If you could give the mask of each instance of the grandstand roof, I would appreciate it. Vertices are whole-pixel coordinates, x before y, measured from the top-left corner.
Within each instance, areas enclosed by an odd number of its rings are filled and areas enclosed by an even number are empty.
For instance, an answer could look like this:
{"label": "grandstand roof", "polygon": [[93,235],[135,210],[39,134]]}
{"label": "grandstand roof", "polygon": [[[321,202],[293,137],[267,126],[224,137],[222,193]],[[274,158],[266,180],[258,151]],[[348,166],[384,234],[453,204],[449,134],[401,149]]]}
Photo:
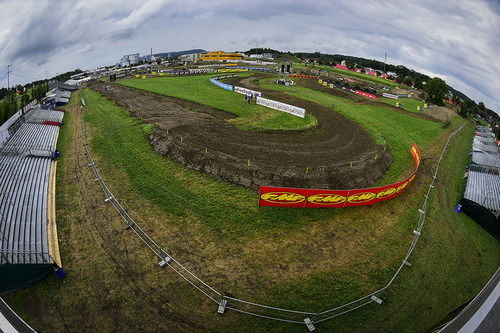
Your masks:
{"label": "grandstand roof", "polygon": [[26,122],[31,123],[38,123],[40,124],[46,121],[61,122],[63,118],[64,114],[63,112],[59,111],[49,110],[40,108],[36,108],[30,112],[26,115]]}
{"label": "grandstand roof", "polygon": [[59,126],[44,125],[39,122],[50,121],[61,122],[64,112],[45,110],[36,107],[24,115],[16,116],[15,121],[20,126],[2,128],[0,133],[5,140],[0,148],[0,293],[5,293],[25,287],[39,280],[50,273],[54,264],[61,266],[55,222],[55,202],[54,197],[55,175],[55,162],[50,158],[52,152],[56,147],[56,142],[59,131]]}
{"label": "grandstand roof", "polygon": [[51,263],[52,261],[49,255],[47,229],[47,205],[50,167],[52,162],[49,158],[25,156],[2,155],[0,159],[0,192],[2,196],[0,202],[0,264],[11,263]]}
{"label": "grandstand roof", "polygon": [[11,153],[15,152],[20,153],[25,153],[31,150],[41,150],[54,151],[56,147],[56,141],[59,131],[59,127],[57,126],[29,123],[24,123],[18,130],[9,140],[0,151],[7,153]]}
{"label": "grandstand roof", "polygon": [[496,168],[488,168],[472,165],[469,170],[468,174],[468,178],[464,194],[464,198],[473,201],[489,210],[500,214],[500,169]]}
{"label": "grandstand roof", "polygon": [[485,151],[473,151],[472,154],[472,158],[471,158],[473,163],[479,165],[494,167],[500,168],[500,153],[489,152]]}
{"label": "grandstand roof", "polygon": [[212,52],[208,52],[198,59],[198,61],[215,61],[234,60],[241,60],[245,57],[241,54],[237,53],[227,53],[223,51],[216,51]]}
{"label": "grandstand roof", "polygon": [[489,140],[487,139],[489,138],[482,138],[487,140],[483,140],[477,139],[481,137],[475,137],[473,141],[473,151],[482,151],[492,153],[500,153],[499,147],[494,143],[493,139]]}

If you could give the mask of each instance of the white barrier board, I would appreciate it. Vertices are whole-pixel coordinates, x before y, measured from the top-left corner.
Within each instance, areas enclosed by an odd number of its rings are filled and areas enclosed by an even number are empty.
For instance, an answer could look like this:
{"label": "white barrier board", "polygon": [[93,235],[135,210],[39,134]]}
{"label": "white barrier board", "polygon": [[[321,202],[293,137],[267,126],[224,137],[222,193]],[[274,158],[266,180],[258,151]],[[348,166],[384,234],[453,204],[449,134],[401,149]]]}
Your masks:
{"label": "white barrier board", "polygon": [[260,97],[258,97],[256,101],[257,104],[261,105],[284,112],[303,118],[305,117],[305,109],[297,107],[276,101]]}
{"label": "white barrier board", "polygon": [[400,97],[397,95],[387,93],[383,93],[383,97],[391,98],[393,99],[397,99]]}
{"label": "white barrier board", "polygon": [[236,86],[234,87],[234,91],[238,93],[247,95],[252,96],[261,97],[261,92],[256,91],[240,87]]}

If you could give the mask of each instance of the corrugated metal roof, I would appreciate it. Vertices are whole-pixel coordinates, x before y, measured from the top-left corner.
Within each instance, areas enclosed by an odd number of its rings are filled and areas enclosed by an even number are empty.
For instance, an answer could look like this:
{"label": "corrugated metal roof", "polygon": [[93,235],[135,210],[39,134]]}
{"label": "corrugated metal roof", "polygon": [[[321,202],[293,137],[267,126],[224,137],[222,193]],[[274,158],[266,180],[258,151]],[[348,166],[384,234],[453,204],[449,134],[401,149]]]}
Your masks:
{"label": "corrugated metal roof", "polygon": [[[31,254],[15,256],[10,255],[4,256],[0,255],[0,265],[8,261],[12,263],[28,263],[40,261],[40,255],[48,253],[47,224],[47,206],[50,166],[51,162],[50,158],[45,158],[25,156],[2,155],[0,161],[0,251],[4,253],[24,253],[28,252]],[[41,256],[42,260],[49,260],[49,257]]]}
{"label": "corrugated metal roof", "polygon": [[472,162],[475,164],[494,167],[500,167],[500,154],[498,153],[493,153],[478,151],[473,151],[472,154]]}
{"label": "corrugated metal roof", "polygon": [[473,144],[473,151],[481,151],[493,153],[500,153],[500,151],[498,147],[494,143],[490,144],[488,143],[484,143],[478,140],[474,139]]}
{"label": "corrugated metal roof", "polygon": [[46,110],[41,108],[37,108],[29,113],[26,117],[26,121],[30,123],[43,123],[44,121],[48,121],[61,122],[63,118],[64,114],[64,112],[51,110]]}
{"label": "corrugated metal roof", "polygon": [[23,123],[0,149],[0,264],[33,263],[40,264],[53,262],[49,252],[47,223],[48,215],[48,195],[51,158],[29,156],[30,152],[55,150],[57,136],[59,132],[59,126],[44,125],[36,122],[51,121],[61,121],[64,113],[50,110],[43,110],[38,108],[27,114],[25,118],[29,123]]}
{"label": "corrugated metal roof", "polygon": [[56,147],[56,140],[59,130],[59,126],[45,125],[41,124],[25,123],[18,130],[3,147],[1,151],[8,152],[15,152],[28,151],[32,149],[37,150],[43,150],[54,151]]}
{"label": "corrugated metal roof", "polygon": [[474,141],[478,141],[485,144],[495,144],[495,139],[493,137],[489,137],[475,136],[474,139]]}
{"label": "corrugated metal roof", "polygon": [[468,173],[468,178],[464,194],[464,198],[473,201],[494,212],[500,213],[500,169],[490,168],[484,168],[476,166],[471,166]]}

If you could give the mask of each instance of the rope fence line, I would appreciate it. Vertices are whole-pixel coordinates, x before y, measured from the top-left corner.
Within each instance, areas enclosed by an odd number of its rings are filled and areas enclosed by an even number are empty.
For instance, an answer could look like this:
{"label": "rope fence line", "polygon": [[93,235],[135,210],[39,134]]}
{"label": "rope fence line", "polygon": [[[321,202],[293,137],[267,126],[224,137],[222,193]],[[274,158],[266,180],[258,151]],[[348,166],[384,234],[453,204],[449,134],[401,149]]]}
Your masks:
{"label": "rope fence line", "polygon": [[[112,193],[104,182],[99,172],[88,148],[87,132],[83,112],[82,115],[82,125],[84,153],[89,161],[88,166],[92,168],[97,181],[105,194],[104,202],[111,203],[126,223],[126,229],[131,229],[160,260],[159,267],[167,266],[215,303],[218,304],[218,313],[223,314],[226,309],[257,317],[295,324],[304,325],[310,331],[315,331],[315,325],[350,312],[373,303],[380,305],[384,301],[378,297],[392,285],[396,278],[406,265],[410,268],[411,264],[408,260],[416,246],[424,225],[426,212],[429,198],[438,174],[441,162],[452,138],[464,127],[466,123],[450,134],[437,163],[436,168],[420,209],[418,209],[419,217],[417,227],[413,232],[414,236],[406,254],[400,265],[386,285],[371,293],[352,301],[321,312],[310,312],[281,308],[252,302],[223,294],[202,280],[184,266],[177,261],[148,235],[133,219]],[[82,97],[81,102],[82,111],[86,103]]]}

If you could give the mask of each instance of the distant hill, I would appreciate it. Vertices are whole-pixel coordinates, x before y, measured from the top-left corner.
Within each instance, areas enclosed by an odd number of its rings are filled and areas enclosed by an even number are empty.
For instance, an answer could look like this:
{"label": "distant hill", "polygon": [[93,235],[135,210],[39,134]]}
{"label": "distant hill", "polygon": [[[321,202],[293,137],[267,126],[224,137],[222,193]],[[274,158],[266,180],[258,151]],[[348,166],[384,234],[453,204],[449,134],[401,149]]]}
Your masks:
{"label": "distant hill", "polygon": [[165,52],[153,54],[153,56],[158,57],[165,58],[170,56],[171,57],[181,56],[182,55],[194,53],[203,53],[208,52],[202,49],[190,49],[192,50],[177,51],[169,52]]}

